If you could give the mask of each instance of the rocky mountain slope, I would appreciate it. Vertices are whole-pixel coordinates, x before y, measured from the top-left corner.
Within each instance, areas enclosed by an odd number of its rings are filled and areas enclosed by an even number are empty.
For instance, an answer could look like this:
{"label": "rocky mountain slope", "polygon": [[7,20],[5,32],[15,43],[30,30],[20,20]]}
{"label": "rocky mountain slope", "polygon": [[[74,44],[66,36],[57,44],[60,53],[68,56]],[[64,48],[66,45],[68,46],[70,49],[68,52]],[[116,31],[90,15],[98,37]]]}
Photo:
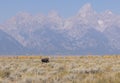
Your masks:
{"label": "rocky mountain slope", "polygon": [[[69,18],[63,19],[65,18],[60,17],[55,11],[51,12],[47,15],[46,16],[41,14],[36,15],[32,15],[28,13],[22,12],[11,18],[7,20],[7,21],[0,25],[0,29],[8,34],[15,40],[21,44],[23,48],[31,51],[27,51],[26,54],[74,54],[80,55],[85,54],[120,54],[120,15],[115,14],[110,11],[107,10],[107,11],[101,13],[97,13],[91,6],[90,4],[87,4],[83,6],[77,14]],[[18,49],[14,50],[14,44],[13,47],[14,52],[18,51],[16,50]],[[4,47],[8,48],[7,46]],[[6,52],[8,52],[7,49]],[[1,55],[1,51],[0,53]]]}

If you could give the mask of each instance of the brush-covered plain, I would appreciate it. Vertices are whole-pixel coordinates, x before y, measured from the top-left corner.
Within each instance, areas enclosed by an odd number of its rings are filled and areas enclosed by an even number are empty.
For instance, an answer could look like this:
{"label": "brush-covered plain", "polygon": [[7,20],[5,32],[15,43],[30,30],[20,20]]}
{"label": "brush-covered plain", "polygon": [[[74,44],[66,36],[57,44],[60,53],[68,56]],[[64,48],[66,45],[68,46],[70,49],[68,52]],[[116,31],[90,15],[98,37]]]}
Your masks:
{"label": "brush-covered plain", "polygon": [[[0,57],[0,83],[120,83],[120,56],[118,55],[106,55],[104,56],[14,56]],[[41,58],[45,58],[43,57],[49,57],[50,61],[49,63],[43,63],[41,62]]]}

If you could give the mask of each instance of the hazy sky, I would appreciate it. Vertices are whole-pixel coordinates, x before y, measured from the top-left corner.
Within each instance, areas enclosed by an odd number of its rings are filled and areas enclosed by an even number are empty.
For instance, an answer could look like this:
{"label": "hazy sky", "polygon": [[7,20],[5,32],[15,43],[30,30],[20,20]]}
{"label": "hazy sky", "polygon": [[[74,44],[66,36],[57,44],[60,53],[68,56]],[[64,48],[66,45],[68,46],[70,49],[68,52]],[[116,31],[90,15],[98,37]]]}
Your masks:
{"label": "hazy sky", "polygon": [[106,10],[110,10],[114,12],[115,13],[119,13],[120,15],[120,0],[0,0],[0,22],[2,22],[11,17],[12,16],[16,15],[19,12],[27,12],[33,14],[41,13],[46,14],[47,14],[51,11],[54,10],[58,12],[61,16],[66,18],[67,17],[73,16],[73,15],[77,13],[82,6],[87,3],[90,3],[97,12],[102,12]]}

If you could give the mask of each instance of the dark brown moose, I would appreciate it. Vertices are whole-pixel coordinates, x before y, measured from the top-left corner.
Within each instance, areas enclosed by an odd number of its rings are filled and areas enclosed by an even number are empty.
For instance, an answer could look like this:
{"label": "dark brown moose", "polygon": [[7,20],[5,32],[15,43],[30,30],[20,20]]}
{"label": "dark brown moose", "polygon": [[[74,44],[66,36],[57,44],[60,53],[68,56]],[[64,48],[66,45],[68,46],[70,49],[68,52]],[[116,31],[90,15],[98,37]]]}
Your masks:
{"label": "dark brown moose", "polygon": [[49,62],[49,58],[42,58],[41,61],[43,63],[48,63]]}

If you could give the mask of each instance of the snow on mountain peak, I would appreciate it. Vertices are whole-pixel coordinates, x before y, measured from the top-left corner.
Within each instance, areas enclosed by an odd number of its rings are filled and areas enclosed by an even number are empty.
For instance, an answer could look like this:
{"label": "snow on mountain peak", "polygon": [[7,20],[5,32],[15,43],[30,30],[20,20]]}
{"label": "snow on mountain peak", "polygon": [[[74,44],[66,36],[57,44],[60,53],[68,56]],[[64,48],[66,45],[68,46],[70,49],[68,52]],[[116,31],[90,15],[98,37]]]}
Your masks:
{"label": "snow on mountain peak", "polygon": [[88,3],[84,5],[80,10],[78,14],[80,15],[78,16],[85,17],[92,14],[93,12],[94,14],[94,11],[90,3]]}
{"label": "snow on mountain peak", "polygon": [[103,20],[98,20],[98,23],[101,28],[102,26],[103,28],[104,24]]}
{"label": "snow on mountain peak", "polygon": [[114,14],[113,13],[112,11],[108,10],[107,10],[103,13],[110,15]]}
{"label": "snow on mountain peak", "polygon": [[92,9],[92,7],[90,3],[88,3],[84,5],[81,9],[81,11],[87,11]]}
{"label": "snow on mountain peak", "polygon": [[104,32],[105,26],[104,21],[99,19],[97,22],[98,24],[98,28],[99,26],[98,30],[102,32],[103,30]]}

